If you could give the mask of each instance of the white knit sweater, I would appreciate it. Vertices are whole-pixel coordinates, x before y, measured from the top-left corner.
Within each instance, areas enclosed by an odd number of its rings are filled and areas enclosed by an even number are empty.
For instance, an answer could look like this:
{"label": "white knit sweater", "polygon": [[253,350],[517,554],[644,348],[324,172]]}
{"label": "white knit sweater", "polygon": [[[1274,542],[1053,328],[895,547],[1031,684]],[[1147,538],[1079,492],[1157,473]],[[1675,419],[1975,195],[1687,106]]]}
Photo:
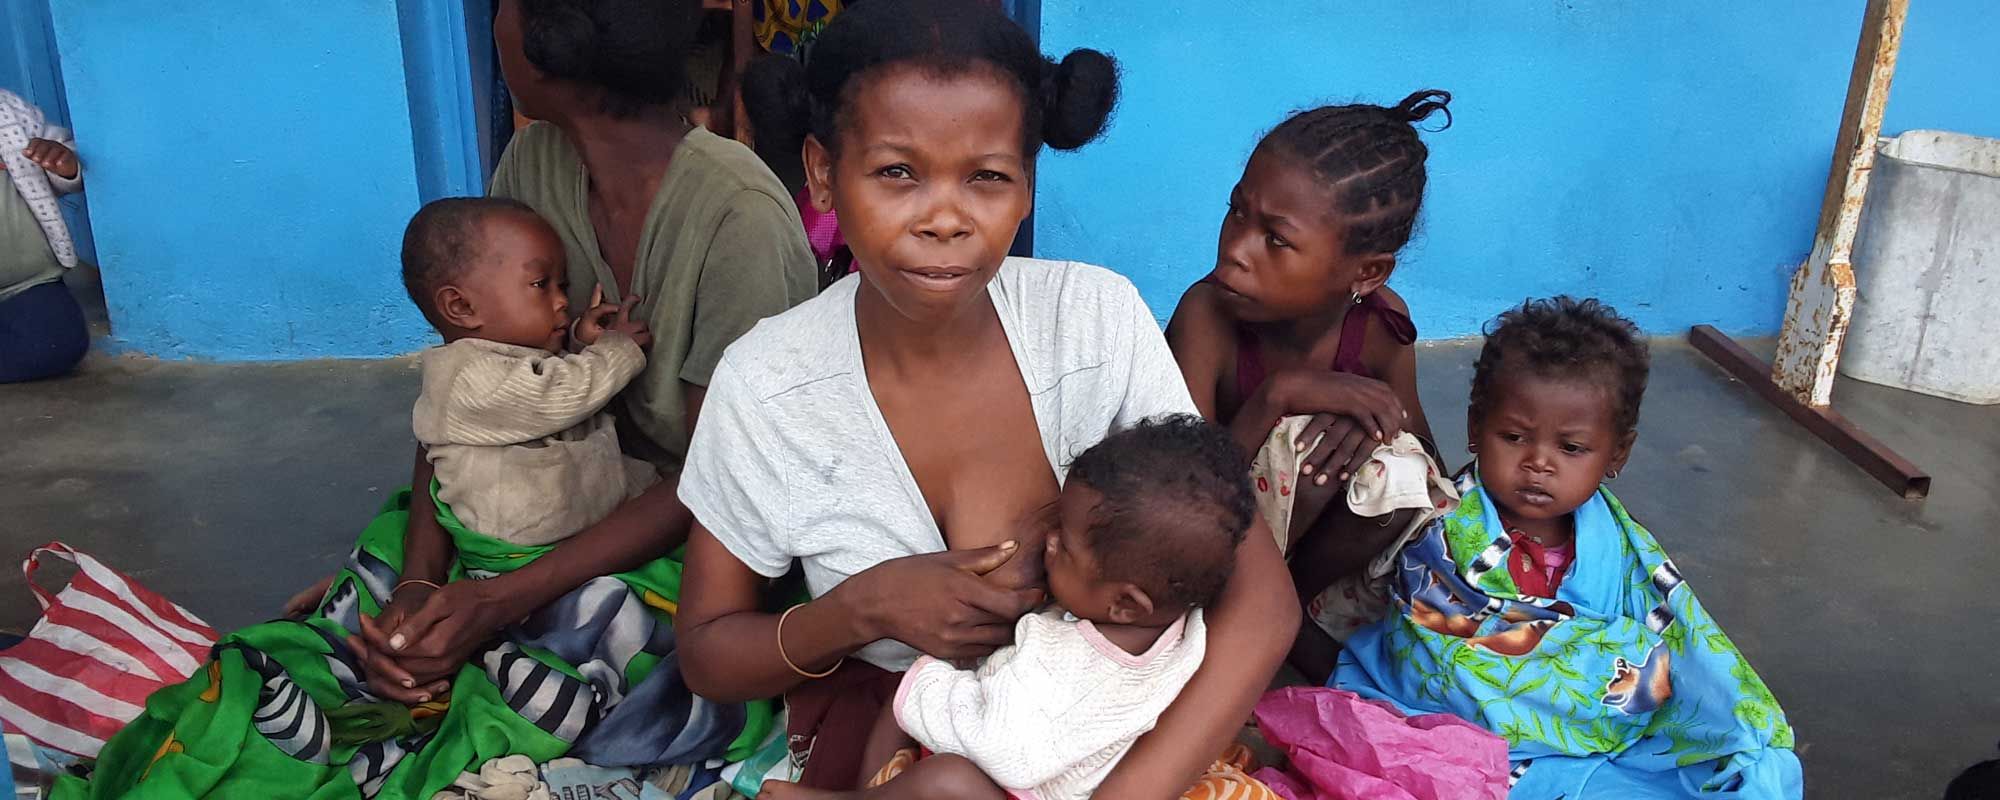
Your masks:
{"label": "white knit sweater", "polygon": [[1016,794],[1051,800],[1088,798],[1139,736],[1150,730],[1203,661],[1206,631],[1199,610],[1192,611],[1167,629],[1146,653],[1133,656],[1105,638],[1090,622],[1077,620],[1058,610],[1024,616],[1017,623],[1014,645],[992,653],[977,670],[960,670],[930,657],[920,658],[905,674],[894,701],[897,718],[904,731],[934,752],[964,755],[1001,786]]}
{"label": "white knit sweater", "polygon": [[579,353],[563,354],[480,339],[461,339],[425,352],[422,361],[423,387],[413,412],[413,434],[425,445],[439,484],[439,496],[468,528],[511,543],[534,546],[557,542],[600,520],[623,501],[650,486],[658,477],[649,464],[622,456],[613,419],[601,411],[646,365],[646,355],[631,337],[613,330]]}

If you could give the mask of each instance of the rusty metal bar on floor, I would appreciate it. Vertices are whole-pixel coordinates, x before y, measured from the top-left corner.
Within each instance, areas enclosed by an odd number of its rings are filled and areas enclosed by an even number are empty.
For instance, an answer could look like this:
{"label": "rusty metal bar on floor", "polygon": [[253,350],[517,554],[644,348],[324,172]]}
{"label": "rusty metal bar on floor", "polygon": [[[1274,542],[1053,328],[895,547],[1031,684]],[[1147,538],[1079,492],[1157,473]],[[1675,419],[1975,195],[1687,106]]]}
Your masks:
{"label": "rusty metal bar on floor", "polygon": [[1689,341],[1695,348],[1852,462],[1907,499],[1920,499],[1928,495],[1931,483],[1929,475],[1830,407],[1807,405],[1769,379],[1770,366],[1712,326],[1702,325],[1690,330]]}

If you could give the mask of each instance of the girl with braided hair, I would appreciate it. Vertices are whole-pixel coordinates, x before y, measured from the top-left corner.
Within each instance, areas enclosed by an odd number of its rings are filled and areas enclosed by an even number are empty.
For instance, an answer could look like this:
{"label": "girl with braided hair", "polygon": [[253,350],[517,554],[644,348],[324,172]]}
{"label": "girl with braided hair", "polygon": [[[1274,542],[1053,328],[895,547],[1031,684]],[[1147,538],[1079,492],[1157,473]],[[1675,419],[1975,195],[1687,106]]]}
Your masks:
{"label": "girl with braided hair", "polygon": [[[1386,286],[1413,228],[1427,185],[1427,149],[1416,126],[1436,113],[1450,123],[1449,92],[1425,88],[1393,106],[1354,104],[1319,107],[1293,114],[1260,141],[1228,201],[1213,272],[1187,290],[1166,331],[1198,407],[1211,419],[1229,425],[1240,446],[1259,455],[1255,472],[1260,509],[1291,562],[1296,587],[1310,604],[1336,581],[1356,576],[1407,527],[1387,518],[1362,521],[1334,499],[1375,450],[1407,431],[1427,444],[1431,433],[1417,394],[1413,324],[1404,300]],[[1293,661],[1316,678],[1330,670],[1332,653],[1318,627],[1307,624],[1299,651]],[[1354,587],[1332,586],[1333,594],[1349,594]]]}

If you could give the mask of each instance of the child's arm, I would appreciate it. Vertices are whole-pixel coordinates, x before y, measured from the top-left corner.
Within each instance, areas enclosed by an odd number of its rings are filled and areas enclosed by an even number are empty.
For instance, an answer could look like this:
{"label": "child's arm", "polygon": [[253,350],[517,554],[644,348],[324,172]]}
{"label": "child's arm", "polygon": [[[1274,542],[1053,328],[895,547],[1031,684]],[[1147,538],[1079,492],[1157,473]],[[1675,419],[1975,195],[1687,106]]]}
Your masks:
{"label": "child's arm", "polygon": [[[1076,710],[1060,698],[1077,699],[1083,695],[1060,683],[1069,677],[1042,672],[1033,658],[1020,658],[1018,647],[1010,661],[978,671],[956,669],[947,663],[927,657],[920,658],[905,675],[893,703],[898,723],[912,738],[935,752],[965,756],[1002,787],[1021,789],[1036,787],[1063,773],[1079,754],[1089,754],[1108,744],[1079,741],[1076,731],[1065,726],[1065,712]],[[1069,722],[1085,722],[1090,715],[1086,709],[1082,719],[1070,718]],[[1004,650],[994,658],[1010,655]]]}
{"label": "child's arm", "polygon": [[68,130],[57,126],[47,126],[44,137],[31,139],[24,152],[30,159],[43,168],[52,187],[58,194],[69,194],[80,190],[82,181],[81,165],[72,136]]}
{"label": "child's arm", "polygon": [[918,743],[902,730],[896,715],[896,703],[892,701],[883,706],[874,726],[864,744],[862,752],[862,774],[870,776],[870,780],[863,784],[872,783],[872,778],[893,761],[898,751],[913,750]]}
{"label": "child's arm", "polygon": [[1199,412],[1212,421],[1218,419],[1217,398],[1219,385],[1229,347],[1233,342],[1233,335],[1213,302],[1211,288],[1205,283],[1196,283],[1185,292],[1165,330],[1165,336]]}
{"label": "child's arm", "polygon": [[1230,419],[1223,419],[1219,399],[1222,380],[1232,372],[1236,334],[1228,319],[1216,305],[1213,287],[1199,281],[1186,291],[1164,333],[1198,410],[1206,419],[1229,426],[1233,439],[1248,452],[1257,452],[1278,415],[1265,391],[1241,400],[1243,404]]}
{"label": "child's arm", "polygon": [[[1402,343],[1377,316],[1371,326],[1367,352],[1363,356],[1372,364],[1381,364],[1376,370],[1394,393],[1406,415],[1404,429],[1414,433],[1428,443],[1432,442],[1432,432],[1422,408],[1419,395],[1415,345]],[[1404,300],[1392,290],[1384,286],[1377,293],[1391,309],[1407,317],[1410,312]]]}
{"label": "child's arm", "polygon": [[1389,368],[1384,374],[1385,381],[1396,396],[1408,416],[1404,423],[1404,429],[1415,434],[1428,444],[1435,445],[1433,435],[1426,416],[1422,408],[1418,390],[1416,356],[1416,348],[1411,345],[1396,345],[1397,352],[1393,355]]}
{"label": "child's arm", "polygon": [[[1359,384],[1376,396],[1376,402],[1398,415],[1388,420],[1392,427],[1381,427],[1385,443],[1404,430],[1417,434],[1433,457],[1441,461],[1420,403],[1414,345],[1398,342],[1380,323],[1372,326],[1364,359],[1383,378],[1379,381],[1357,376],[1337,376],[1338,380]],[[1302,431],[1300,440],[1309,442],[1324,433],[1321,443],[1302,460],[1302,471],[1314,475],[1329,473],[1344,478],[1366,463],[1378,442],[1373,436],[1366,416],[1339,417],[1322,415]],[[1391,305],[1401,311],[1401,302],[1390,295]]]}
{"label": "child's arm", "polygon": [[646,356],[632,337],[608,330],[597,343],[576,354],[523,357],[486,352],[459,368],[453,380],[444,415],[445,437],[454,444],[509,445],[552,435],[576,425],[596,414],[646,366]]}
{"label": "child's arm", "polygon": [[[1322,415],[1302,438],[1308,443],[1321,432],[1332,432],[1307,462],[1320,469],[1328,461],[1364,461],[1376,431],[1382,434],[1381,441],[1389,441],[1406,425],[1401,397],[1389,384],[1364,377],[1316,369],[1276,370],[1225,420],[1218,401],[1222,379],[1233,373],[1237,335],[1232,324],[1216,303],[1213,287],[1198,282],[1183,295],[1166,335],[1199,410],[1207,419],[1228,425],[1237,444],[1252,454],[1261,448],[1273,425],[1282,417],[1299,414]],[[1414,363],[1412,355],[1408,385],[1414,399]],[[1339,416],[1349,419],[1349,425],[1339,425]]]}

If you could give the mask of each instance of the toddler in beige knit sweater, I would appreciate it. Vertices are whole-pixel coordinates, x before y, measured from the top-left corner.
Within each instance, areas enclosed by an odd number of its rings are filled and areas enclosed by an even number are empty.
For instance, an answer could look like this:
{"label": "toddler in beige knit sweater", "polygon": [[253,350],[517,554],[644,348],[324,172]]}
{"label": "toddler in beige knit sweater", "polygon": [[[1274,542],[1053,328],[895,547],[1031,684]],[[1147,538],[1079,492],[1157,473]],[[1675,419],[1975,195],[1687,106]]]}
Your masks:
{"label": "toddler in beige knit sweater", "polygon": [[598,521],[659,478],[650,464],[622,456],[613,420],[603,409],[644,367],[651,336],[645,325],[629,317],[635,297],[618,306],[599,302],[573,322],[567,316],[565,251],[554,230],[530,208],[511,199],[451,198],[428,203],[410,222],[403,246],[404,280],[413,300],[446,341],[422,355],[422,391],[413,411],[413,428],[435,469],[438,497],[466,527],[513,544],[535,546],[557,542]]}

